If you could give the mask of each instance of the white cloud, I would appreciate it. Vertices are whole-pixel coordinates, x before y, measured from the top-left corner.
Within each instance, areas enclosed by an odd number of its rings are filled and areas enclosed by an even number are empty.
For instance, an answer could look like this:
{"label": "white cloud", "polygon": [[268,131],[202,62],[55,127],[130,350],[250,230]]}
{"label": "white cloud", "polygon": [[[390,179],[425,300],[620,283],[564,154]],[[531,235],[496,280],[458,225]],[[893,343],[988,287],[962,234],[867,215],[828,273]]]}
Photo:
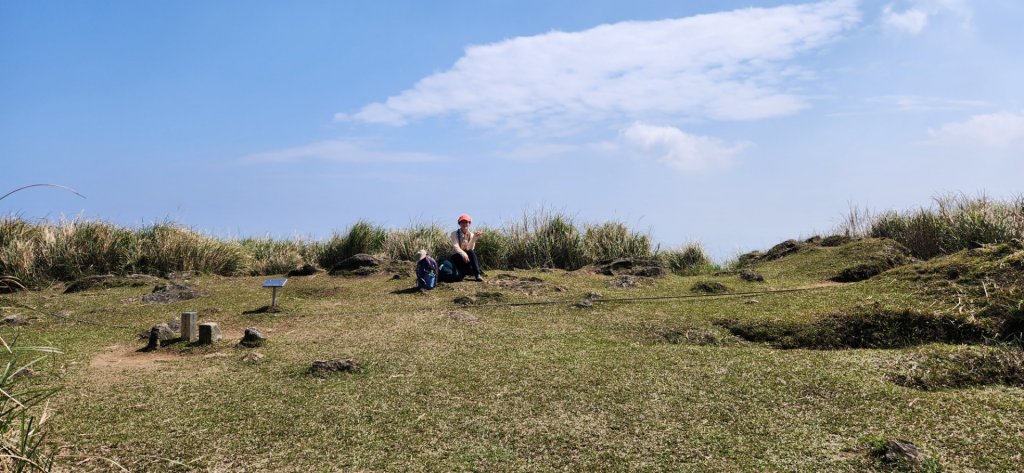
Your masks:
{"label": "white cloud", "polygon": [[999,112],[991,114],[976,115],[963,122],[946,123],[937,129],[930,129],[928,132],[931,137],[930,144],[976,149],[980,148],[992,151],[1024,151],[1024,113]]}
{"label": "white cloud", "polygon": [[911,6],[902,11],[897,11],[892,3],[883,7],[881,22],[889,29],[912,35],[920,34],[928,25],[931,19],[940,15],[949,14],[959,18],[963,26],[969,27],[972,16],[972,11],[965,0],[913,0],[909,2]]}
{"label": "white cloud", "polygon": [[726,166],[731,163],[731,158],[749,147],[748,143],[729,144],[715,138],[689,134],[675,127],[649,125],[638,122],[633,124],[621,133],[627,143],[645,152],[653,155],[660,162],[682,172],[696,172]]}
{"label": "white cloud", "polygon": [[422,117],[457,116],[474,125],[522,129],[571,126],[615,119],[631,120],[669,116],[719,120],[750,120],[791,114],[808,106],[804,98],[788,91],[784,82],[798,80],[789,61],[802,53],[824,46],[861,20],[856,0],[835,0],[816,3],[768,8],[754,8],[657,21],[633,21],[598,26],[581,32],[553,32],[467,48],[464,55],[450,69],[423,78],[411,88],[378,103],[370,103],[354,114],[337,113],[336,119],[400,125]]}
{"label": "white cloud", "polygon": [[868,98],[867,102],[889,105],[893,107],[895,111],[908,112],[947,111],[952,111],[972,109],[991,106],[992,104],[988,102],[976,100],[957,99],[912,95],[900,95],[887,95]]}
{"label": "white cloud", "polygon": [[243,157],[241,161],[247,163],[281,163],[312,160],[344,162],[424,162],[443,161],[449,159],[443,156],[417,152],[395,152],[375,150],[369,144],[357,141],[337,140],[328,140],[295,147],[256,153]]}
{"label": "white cloud", "polygon": [[893,29],[898,30],[914,35],[919,34],[927,25],[930,14],[923,10],[914,8],[898,13],[893,11],[891,5],[887,5],[883,11],[883,23],[887,26]]}

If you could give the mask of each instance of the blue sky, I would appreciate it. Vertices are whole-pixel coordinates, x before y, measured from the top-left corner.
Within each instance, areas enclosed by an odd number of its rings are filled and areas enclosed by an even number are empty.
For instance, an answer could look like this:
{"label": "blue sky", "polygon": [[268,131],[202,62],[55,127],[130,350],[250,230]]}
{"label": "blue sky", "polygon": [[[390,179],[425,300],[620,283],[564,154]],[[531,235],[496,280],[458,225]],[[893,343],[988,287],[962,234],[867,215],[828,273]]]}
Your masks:
{"label": "blue sky", "polygon": [[780,2],[688,1],[234,2],[0,1],[0,192],[41,181],[72,186],[88,199],[49,189],[27,189],[0,202],[0,211],[34,219],[81,215],[133,226],[168,219],[223,236],[268,235],[325,237],[362,217],[391,228],[432,221],[453,227],[457,214],[470,212],[478,224],[498,226],[540,206],[567,212],[581,222],[621,221],[652,234],[664,248],[700,240],[717,258],[834,228],[850,204],[877,209],[925,206],[936,193],[955,191],[1007,197],[1020,193],[1024,166],[1024,81],[1024,4],[1009,0],[943,0]]}

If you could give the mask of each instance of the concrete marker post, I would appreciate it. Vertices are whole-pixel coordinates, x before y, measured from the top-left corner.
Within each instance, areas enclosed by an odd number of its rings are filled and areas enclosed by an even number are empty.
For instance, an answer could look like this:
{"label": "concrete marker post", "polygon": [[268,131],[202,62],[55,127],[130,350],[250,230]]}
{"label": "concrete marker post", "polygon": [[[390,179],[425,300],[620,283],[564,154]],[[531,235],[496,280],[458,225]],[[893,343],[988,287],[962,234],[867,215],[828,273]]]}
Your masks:
{"label": "concrete marker post", "polygon": [[181,339],[189,343],[195,341],[198,337],[197,316],[197,312],[183,312],[181,315]]}
{"label": "concrete marker post", "polygon": [[222,339],[222,334],[217,322],[206,322],[199,325],[199,343],[201,344],[208,345],[213,343]]}

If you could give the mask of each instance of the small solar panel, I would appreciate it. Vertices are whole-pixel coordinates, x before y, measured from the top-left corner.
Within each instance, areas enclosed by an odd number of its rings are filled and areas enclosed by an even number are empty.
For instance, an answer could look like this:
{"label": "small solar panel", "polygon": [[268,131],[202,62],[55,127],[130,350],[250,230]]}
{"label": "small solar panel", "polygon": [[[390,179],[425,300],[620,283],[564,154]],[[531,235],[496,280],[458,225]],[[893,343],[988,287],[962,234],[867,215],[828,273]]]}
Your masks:
{"label": "small solar panel", "polygon": [[284,287],[288,279],[286,278],[280,278],[278,279],[268,279],[264,281],[262,287]]}

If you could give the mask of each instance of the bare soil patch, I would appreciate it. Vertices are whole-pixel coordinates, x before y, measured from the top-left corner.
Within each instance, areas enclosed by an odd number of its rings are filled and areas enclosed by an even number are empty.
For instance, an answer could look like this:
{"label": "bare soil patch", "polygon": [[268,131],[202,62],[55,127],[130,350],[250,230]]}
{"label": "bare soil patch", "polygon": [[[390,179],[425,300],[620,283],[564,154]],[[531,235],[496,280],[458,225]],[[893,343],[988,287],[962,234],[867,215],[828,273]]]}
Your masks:
{"label": "bare soil patch", "polygon": [[95,356],[89,361],[89,367],[94,370],[104,372],[119,370],[153,370],[162,368],[161,363],[166,363],[180,359],[180,354],[174,351],[158,350],[147,352],[139,351],[139,346],[128,346],[119,345],[110,347],[105,351]]}
{"label": "bare soil patch", "polygon": [[489,286],[514,291],[531,295],[543,294],[555,292],[563,292],[564,288],[549,283],[538,277],[520,277],[508,274],[500,274],[484,282]]}

